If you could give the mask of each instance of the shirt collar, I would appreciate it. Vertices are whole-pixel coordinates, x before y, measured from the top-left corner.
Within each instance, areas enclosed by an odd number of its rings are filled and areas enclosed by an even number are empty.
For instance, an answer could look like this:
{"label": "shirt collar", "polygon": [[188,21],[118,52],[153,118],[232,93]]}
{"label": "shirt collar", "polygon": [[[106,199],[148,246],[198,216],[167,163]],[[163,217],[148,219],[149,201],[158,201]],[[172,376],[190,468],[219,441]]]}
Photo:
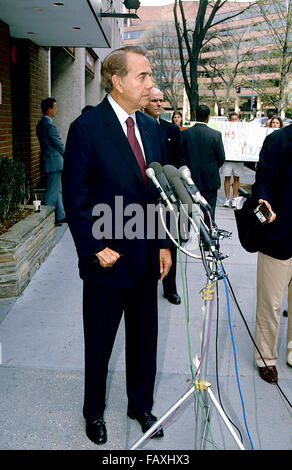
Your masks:
{"label": "shirt collar", "polygon": [[126,121],[129,116],[132,117],[136,126],[136,116],[135,112],[130,115],[116,102],[110,94],[107,95],[108,100],[112,107],[119,121],[122,126],[124,125]]}
{"label": "shirt collar", "polygon": [[53,120],[50,116],[46,115],[43,115],[43,117],[49,119],[52,123],[53,121]]}

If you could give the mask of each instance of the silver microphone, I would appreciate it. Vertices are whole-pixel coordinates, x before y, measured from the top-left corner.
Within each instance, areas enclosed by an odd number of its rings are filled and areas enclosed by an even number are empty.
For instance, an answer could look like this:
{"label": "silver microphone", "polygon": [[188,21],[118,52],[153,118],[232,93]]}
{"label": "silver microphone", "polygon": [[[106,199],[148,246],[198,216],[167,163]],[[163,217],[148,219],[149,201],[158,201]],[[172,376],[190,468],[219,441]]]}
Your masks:
{"label": "silver microphone", "polygon": [[158,190],[163,201],[168,207],[172,212],[174,210],[173,206],[169,200],[166,194],[160,184],[155,175],[155,170],[154,172],[153,168],[147,168],[146,170],[146,174],[148,178],[150,178],[155,186]]}
{"label": "silver microphone", "polygon": [[191,173],[189,168],[187,166],[183,166],[179,168],[180,177],[181,177],[184,183],[188,183],[185,186],[188,191],[191,195],[193,199],[196,203],[201,203],[209,209],[211,209],[208,203],[205,199],[201,194],[191,177]]}

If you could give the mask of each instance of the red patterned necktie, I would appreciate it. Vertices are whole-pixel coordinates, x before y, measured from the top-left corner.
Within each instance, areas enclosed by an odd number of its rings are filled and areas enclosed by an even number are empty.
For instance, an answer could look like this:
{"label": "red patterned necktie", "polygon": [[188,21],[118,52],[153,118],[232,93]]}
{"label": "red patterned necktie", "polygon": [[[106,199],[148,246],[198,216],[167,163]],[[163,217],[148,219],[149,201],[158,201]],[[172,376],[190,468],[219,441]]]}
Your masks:
{"label": "red patterned necktie", "polygon": [[127,135],[129,143],[132,149],[137,161],[141,171],[145,184],[146,186],[147,184],[146,169],[146,166],[144,158],[141,147],[136,137],[134,128],[135,124],[134,121],[131,116],[126,120],[127,128]]}

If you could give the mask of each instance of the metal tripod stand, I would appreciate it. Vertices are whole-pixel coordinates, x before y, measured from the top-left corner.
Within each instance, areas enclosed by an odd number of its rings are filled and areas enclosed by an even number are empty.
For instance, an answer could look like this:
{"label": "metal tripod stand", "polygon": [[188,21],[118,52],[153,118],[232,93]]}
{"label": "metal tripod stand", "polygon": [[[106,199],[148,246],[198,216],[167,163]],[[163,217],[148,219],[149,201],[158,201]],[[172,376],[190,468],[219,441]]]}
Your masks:
{"label": "metal tripod stand", "polygon": [[214,259],[207,261],[209,267],[206,286],[201,291],[203,302],[203,318],[201,334],[201,353],[199,362],[193,383],[191,388],[162,415],[154,424],[129,450],[135,450],[149,437],[154,434],[156,429],[174,413],[176,409],[184,403],[190,396],[194,394],[196,401],[196,417],[195,440],[195,450],[202,450],[210,416],[210,411],[209,398],[216,408],[239,448],[245,450],[242,444],[225,414],[222,408],[211,390],[211,385],[207,380],[207,365],[208,345],[210,337],[211,305],[214,299],[214,294],[219,277],[216,273],[215,266],[220,262]]}

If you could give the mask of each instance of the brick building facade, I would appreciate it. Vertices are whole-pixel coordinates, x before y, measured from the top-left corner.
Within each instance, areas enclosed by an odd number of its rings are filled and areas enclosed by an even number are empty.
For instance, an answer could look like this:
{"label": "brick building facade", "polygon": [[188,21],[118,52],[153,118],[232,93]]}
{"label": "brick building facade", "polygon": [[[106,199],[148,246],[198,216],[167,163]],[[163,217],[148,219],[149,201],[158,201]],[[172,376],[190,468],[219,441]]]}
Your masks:
{"label": "brick building facade", "polygon": [[48,54],[47,50],[34,44],[28,40],[11,40],[10,51],[11,49],[11,79],[12,101],[13,131],[13,145],[14,157],[23,161],[26,165],[27,177],[31,187],[35,187],[40,180],[39,161],[39,145],[35,130],[41,115],[40,108],[40,103],[42,99],[48,95]]}
{"label": "brick building facade", "polygon": [[9,34],[9,26],[0,20],[0,75],[1,91],[0,114],[0,154],[23,161],[26,165],[27,178],[31,187],[36,186],[40,179],[39,162],[39,144],[35,132],[36,125],[40,117],[40,102],[48,93],[48,55],[45,49],[37,46],[29,40],[13,40]]}
{"label": "brick building facade", "polygon": [[[74,18],[72,18],[72,3],[67,1],[55,3],[39,0],[39,8],[33,8],[29,0],[15,0],[0,5],[0,158],[4,155],[10,158],[18,159],[25,163],[27,179],[31,190],[42,186],[39,157],[40,149],[36,133],[36,126],[41,117],[41,101],[49,96],[56,98],[58,106],[58,111],[55,122],[65,143],[70,124],[81,112],[82,108],[87,104],[96,105],[104,95],[100,82],[100,65],[105,55],[122,44],[123,25],[121,19],[100,20],[89,6],[82,1],[75,0]],[[122,0],[114,0],[112,7],[113,11],[122,11]],[[54,19],[62,24],[63,28],[56,28]],[[103,1],[104,6],[106,10],[107,1]],[[49,22],[55,26],[50,28]]]}
{"label": "brick building facade", "polygon": [[0,87],[1,85],[0,94],[0,155],[5,155],[8,157],[13,157],[12,122],[11,93],[11,80],[10,57],[10,49],[9,26],[0,20]]}

